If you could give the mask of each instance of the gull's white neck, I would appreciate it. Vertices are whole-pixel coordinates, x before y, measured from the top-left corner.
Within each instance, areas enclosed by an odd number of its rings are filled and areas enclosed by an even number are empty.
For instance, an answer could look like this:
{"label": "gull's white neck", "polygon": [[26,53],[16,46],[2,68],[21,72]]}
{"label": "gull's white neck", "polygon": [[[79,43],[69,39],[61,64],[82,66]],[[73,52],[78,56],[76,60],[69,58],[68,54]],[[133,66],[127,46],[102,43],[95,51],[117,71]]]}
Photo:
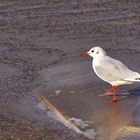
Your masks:
{"label": "gull's white neck", "polygon": [[94,67],[98,65],[100,65],[100,61],[104,60],[104,59],[109,56],[106,55],[100,55],[102,56],[97,56],[93,58],[92,62],[92,66],[94,70],[95,71]]}

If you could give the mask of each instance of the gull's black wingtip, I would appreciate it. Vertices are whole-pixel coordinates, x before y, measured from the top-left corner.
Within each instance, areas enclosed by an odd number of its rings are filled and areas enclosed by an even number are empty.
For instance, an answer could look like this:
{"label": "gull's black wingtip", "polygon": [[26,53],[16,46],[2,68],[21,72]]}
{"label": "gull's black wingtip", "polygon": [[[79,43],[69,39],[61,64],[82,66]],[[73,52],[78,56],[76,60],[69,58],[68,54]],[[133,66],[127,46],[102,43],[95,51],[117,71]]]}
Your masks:
{"label": "gull's black wingtip", "polygon": [[140,78],[136,78],[134,79],[140,81]]}

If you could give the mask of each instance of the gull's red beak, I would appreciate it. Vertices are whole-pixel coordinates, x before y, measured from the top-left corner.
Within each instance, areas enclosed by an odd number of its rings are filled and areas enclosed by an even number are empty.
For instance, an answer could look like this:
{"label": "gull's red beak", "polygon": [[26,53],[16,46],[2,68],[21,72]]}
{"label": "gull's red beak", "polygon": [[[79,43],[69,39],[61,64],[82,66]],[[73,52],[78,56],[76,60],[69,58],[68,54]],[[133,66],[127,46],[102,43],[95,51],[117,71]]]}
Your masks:
{"label": "gull's red beak", "polygon": [[85,51],[80,54],[87,57],[89,56],[88,52]]}

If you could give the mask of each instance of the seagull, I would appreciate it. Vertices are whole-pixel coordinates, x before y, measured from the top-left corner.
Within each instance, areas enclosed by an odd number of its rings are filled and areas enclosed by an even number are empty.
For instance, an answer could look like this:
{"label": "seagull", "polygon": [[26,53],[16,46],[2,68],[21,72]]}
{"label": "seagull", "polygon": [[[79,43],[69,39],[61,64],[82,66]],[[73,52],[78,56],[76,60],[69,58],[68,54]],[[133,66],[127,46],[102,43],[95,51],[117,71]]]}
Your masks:
{"label": "seagull", "polygon": [[92,67],[97,76],[106,82],[107,82],[112,85],[112,88],[105,90],[105,93],[109,92],[113,92],[113,100],[111,101],[115,102],[117,101],[116,96],[117,86],[128,84],[131,84],[135,82],[140,82],[140,74],[137,72],[131,70],[121,62],[107,55],[105,51],[100,47],[92,47],[87,53],[86,51],[82,53],[82,55],[87,56],[91,56],[93,59],[92,63]]}

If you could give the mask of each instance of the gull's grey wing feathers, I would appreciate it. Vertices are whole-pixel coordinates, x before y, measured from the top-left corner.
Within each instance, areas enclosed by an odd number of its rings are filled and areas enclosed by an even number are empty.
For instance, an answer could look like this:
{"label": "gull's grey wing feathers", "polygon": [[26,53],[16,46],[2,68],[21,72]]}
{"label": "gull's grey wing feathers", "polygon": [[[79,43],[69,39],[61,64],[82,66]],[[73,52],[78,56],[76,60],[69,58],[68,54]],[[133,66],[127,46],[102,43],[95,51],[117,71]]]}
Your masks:
{"label": "gull's grey wing feathers", "polygon": [[95,69],[99,77],[105,81],[110,82],[121,80],[124,81],[124,80],[129,81],[134,81],[135,77],[136,79],[139,78],[140,78],[140,74],[129,69],[121,62],[110,57],[106,56],[105,58],[99,61],[100,62],[98,66],[97,64],[95,67]]}

